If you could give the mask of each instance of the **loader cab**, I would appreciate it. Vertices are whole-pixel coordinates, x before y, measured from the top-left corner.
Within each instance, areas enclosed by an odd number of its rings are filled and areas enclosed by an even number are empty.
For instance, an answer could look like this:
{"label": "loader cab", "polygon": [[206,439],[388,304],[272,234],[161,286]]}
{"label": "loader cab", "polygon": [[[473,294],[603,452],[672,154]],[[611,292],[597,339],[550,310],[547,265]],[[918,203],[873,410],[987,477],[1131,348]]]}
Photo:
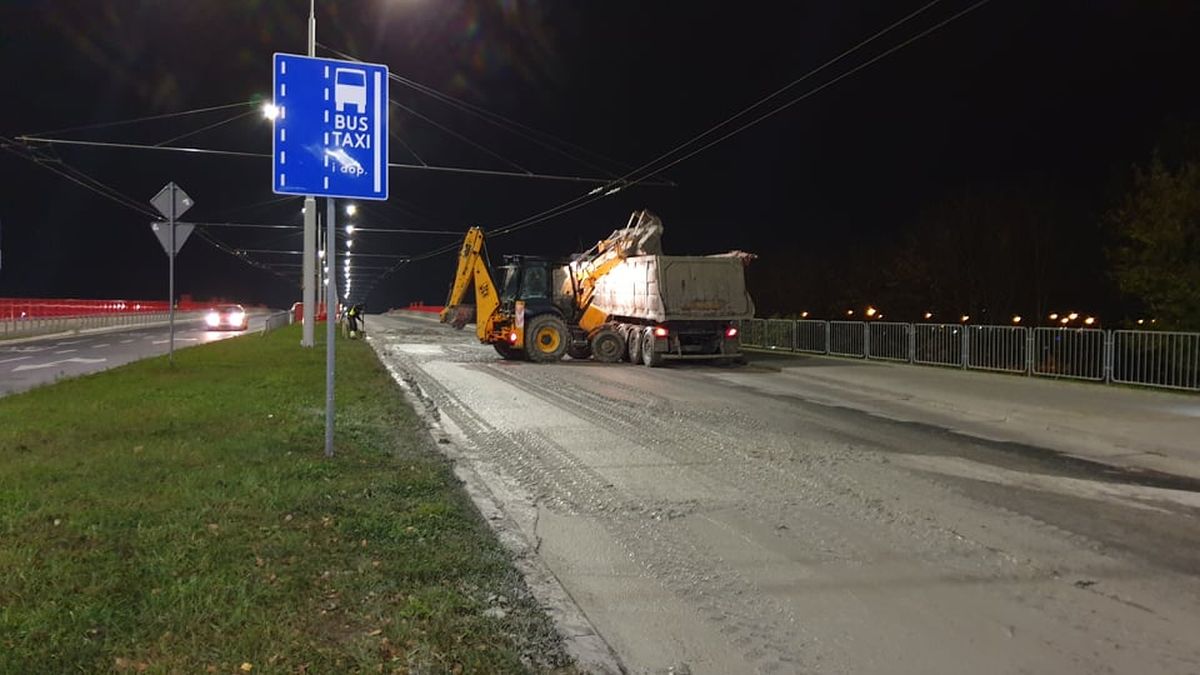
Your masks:
{"label": "loader cab", "polygon": [[505,256],[505,262],[502,268],[504,272],[500,295],[502,306],[511,307],[516,300],[525,301],[526,313],[533,315],[545,312],[553,308],[553,294],[552,283],[553,273],[550,261],[546,259],[527,256]]}

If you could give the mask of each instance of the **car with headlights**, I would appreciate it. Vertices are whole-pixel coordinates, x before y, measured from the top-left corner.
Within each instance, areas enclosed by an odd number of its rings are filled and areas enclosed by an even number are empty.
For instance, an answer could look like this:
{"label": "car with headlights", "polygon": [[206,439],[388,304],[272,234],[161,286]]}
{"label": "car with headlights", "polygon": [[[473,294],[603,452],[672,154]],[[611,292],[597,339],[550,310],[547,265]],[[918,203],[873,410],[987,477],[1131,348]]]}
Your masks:
{"label": "car with headlights", "polygon": [[234,304],[215,307],[205,314],[205,322],[210,330],[246,330],[248,326],[248,316],[243,306]]}

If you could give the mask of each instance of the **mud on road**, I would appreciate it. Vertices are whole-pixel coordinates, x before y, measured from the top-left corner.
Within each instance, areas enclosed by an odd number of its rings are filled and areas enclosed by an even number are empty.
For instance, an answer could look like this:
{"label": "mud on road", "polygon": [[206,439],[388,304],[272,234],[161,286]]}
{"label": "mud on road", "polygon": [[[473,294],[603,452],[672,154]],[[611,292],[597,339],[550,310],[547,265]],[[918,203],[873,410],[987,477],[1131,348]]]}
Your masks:
{"label": "mud on road", "polygon": [[501,361],[472,335],[420,319],[372,316],[372,342],[387,365],[423,395],[453,442],[445,446],[501,506],[523,548],[566,591],[558,600],[579,607],[589,627],[571,624],[580,636],[594,627],[631,673],[769,673],[1196,673],[1200,668],[1200,493],[1194,481],[1126,472],[1061,456],[1051,446],[980,439],[933,424],[887,419],[810,393],[805,382],[764,367],[727,368],[689,365],[661,369],[571,361],[548,365]]}

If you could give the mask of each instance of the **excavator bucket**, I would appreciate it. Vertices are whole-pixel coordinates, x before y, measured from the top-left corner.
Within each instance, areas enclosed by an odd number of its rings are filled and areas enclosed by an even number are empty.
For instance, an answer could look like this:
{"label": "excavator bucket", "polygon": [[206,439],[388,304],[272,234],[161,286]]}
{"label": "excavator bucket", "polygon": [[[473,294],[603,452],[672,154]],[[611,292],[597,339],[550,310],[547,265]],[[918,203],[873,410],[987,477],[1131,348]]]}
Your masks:
{"label": "excavator bucket", "polygon": [[465,304],[446,308],[447,310],[443,315],[441,319],[441,323],[447,323],[456,329],[461,329],[475,317],[476,311],[476,306]]}
{"label": "excavator bucket", "polygon": [[615,230],[595,247],[596,257],[612,249],[621,257],[644,255],[658,255],[662,253],[661,242],[663,227],[661,220],[654,214],[647,210],[633,212],[625,228]]}

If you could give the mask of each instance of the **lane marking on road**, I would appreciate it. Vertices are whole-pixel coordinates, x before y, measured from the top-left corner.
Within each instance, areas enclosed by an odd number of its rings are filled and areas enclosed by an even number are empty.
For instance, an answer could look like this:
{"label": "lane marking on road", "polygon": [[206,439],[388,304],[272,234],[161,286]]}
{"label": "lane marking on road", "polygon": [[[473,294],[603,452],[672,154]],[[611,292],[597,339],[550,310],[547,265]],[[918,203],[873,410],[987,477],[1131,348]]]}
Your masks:
{"label": "lane marking on road", "polygon": [[0,364],[5,363],[21,360],[32,358],[32,356],[25,355],[27,356],[22,356],[16,357],[0,360]]}
{"label": "lane marking on road", "polygon": [[132,339],[121,340],[120,343],[121,344],[126,344],[130,343],[134,341],[134,339],[130,338]]}
{"label": "lane marking on road", "polygon": [[77,349],[64,349],[66,350],[61,350],[53,352],[56,354],[64,354],[76,352],[79,350]]}
{"label": "lane marking on road", "polygon": [[68,345],[77,344],[85,340],[79,339],[81,340],[62,341],[58,342],[53,346],[64,346]]}
{"label": "lane marking on road", "polygon": [[87,358],[74,357],[66,359],[39,364],[31,364],[14,367],[11,372],[18,372],[52,367],[69,363],[94,364],[107,361],[107,358]]}
{"label": "lane marking on road", "polygon": [[169,339],[164,339],[162,340],[158,340],[152,341],[152,344],[158,345],[159,344],[167,344],[169,341]]}
{"label": "lane marking on road", "polygon": [[101,343],[92,346],[93,349],[108,347],[110,346],[110,343]]}

